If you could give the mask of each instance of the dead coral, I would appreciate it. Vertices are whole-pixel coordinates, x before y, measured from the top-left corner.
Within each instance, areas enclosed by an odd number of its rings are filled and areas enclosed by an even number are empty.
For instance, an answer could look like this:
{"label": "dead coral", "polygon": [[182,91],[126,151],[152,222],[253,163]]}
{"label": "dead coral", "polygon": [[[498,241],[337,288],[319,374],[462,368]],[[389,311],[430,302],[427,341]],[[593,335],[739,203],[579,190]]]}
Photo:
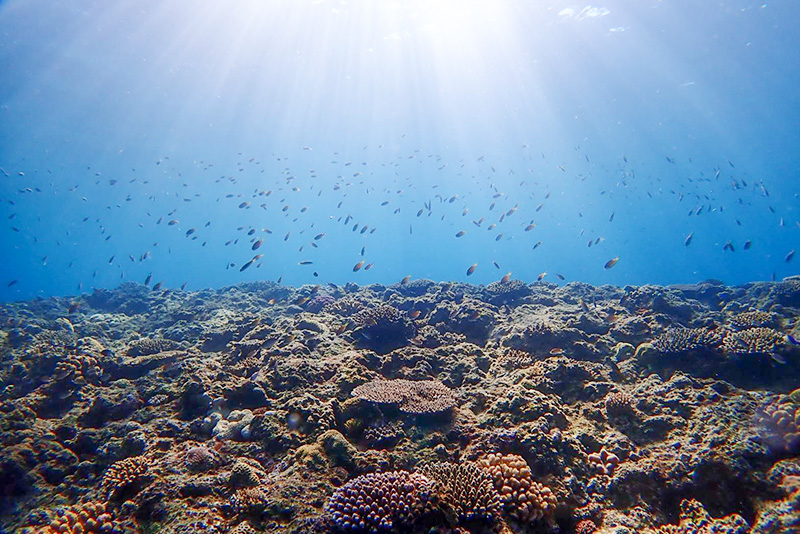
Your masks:
{"label": "dead coral", "polygon": [[417,381],[399,379],[395,380],[375,380],[356,387],[352,392],[353,396],[360,399],[381,404],[396,404],[401,411],[408,413],[420,414],[440,412],[445,411],[455,406],[456,402],[452,390],[437,380]]}

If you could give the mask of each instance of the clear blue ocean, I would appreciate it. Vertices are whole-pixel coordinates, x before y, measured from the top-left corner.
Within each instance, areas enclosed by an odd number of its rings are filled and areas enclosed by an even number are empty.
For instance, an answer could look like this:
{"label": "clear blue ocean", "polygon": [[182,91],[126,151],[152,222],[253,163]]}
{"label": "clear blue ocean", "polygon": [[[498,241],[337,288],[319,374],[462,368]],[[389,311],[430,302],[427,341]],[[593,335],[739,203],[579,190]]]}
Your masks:
{"label": "clear blue ocean", "polygon": [[570,282],[622,285],[691,283],[713,278],[731,285],[798,274],[800,239],[798,188],[800,163],[800,49],[796,44],[800,13],[797,2],[614,1],[593,5],[570,2],[490,1],[69,1],[13,0],[0,3],[0,213],[2,240],[0,301],[84,293],[130,281],[193,290],[255,280],[279,280],[284,284],[396,283],[404,277],[489,283],[508,274],[523,281]]}

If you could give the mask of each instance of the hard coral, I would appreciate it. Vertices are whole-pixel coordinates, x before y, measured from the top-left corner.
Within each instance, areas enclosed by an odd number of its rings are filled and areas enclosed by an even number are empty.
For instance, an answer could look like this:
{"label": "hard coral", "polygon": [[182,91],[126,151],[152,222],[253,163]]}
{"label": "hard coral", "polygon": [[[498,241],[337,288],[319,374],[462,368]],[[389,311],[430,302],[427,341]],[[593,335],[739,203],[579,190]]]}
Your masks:
{"label": "hard coral", "polygon": [[146,474],[150,466],[150,460],[141,456],[127,458],[114,463],[107,470],[102,481],[101,486],[110,498],[116,495],[120,492],[128,487],[141,481]]}
{"label": "hard coral", "polygon": [[351,297],[344,297],[324,306],[321,311],[327,313],[343,316],[351,316],[363,310],[366,306],[360,301]]}
{"label": "hard coral", "polygon": [[353,396],[366,401],[384,404],[397,404],[400,410],[407,413],[423,414],[445,411],[455,406],[455,398],[451,389],[440,382],[435,380],[419,381],[414,381],[402,379],[394,380],[375,380],[356,387],[352,392]]}
{"label": "hard coral", "polygon": [[390,530],[397,525],[411,525],[421,516],[431,503],[434,496],[434,483],[423,475],[404,471],[388,472],[363,475],[349,482],[337,490],[330,499],[325,508],[336,528],[345,531],[378,532],[384,530]]}
{"label": "hard coral", "polygon": [[257,461],[247,458],[239,458],[233,465],[229,478],[229,483],[233,488],[242,487],[251,487],[259,485],[261,480],[266,474],[261,466]]}
{"label": "hard coral", "polygon": [[140,356],[156,354],[162,352],[175,349],[177,344],[171,340],[160,338],[141,338],[131,341],[128,345],[128,355],[133,356]]}
{"label": "hard coral", "polygon": [[608,417],[627,415],[634,413],[634,398],[630,395],[621,391],[614,391],[607,394],[604,401],[605,410]]}
{"label": "hard coral", "polygon": [[782,453],[787,452],[791,454],[800,453],[800,404],[796,403],[789,395],[778,395],[773,397],[768,401],[759,417],[761,423],[767,431],[767,442],[772,450]]}
{"label": "hard coral", "polygon": [[600,452],[594,453],[590,453],[587,458],[588,461],[591,467],[605,475],[611,475],[620,461],[619,457],[603,448],[602,448]]}
{"label": "hard coral", "polygon": [[352,315],[352,323],[360,345],[374,350],[380,353],[386,353],[405,344],[415,331],[411,322],[396,308],[390,305],[381,305],[373,308],[366,308]]}
{"label": "hard coral", "polygon": [[509,516],[522,523],[532,522],[553,515],[557,502],[556,497],[550,489],[533,480],[532,473],[525,460],[520,456],[511,454],[505,455],[494,453],[478,460],[477,464],[491,475],[496,489],[502,499],[505,511]]}
{"label": "hard coral", "polygon": [[663,334],[656,338],[652,343],[653,347],[660,352],[669,353],[678,353],[693,350],[714,350],[722,343],[723,337],[721,332],[716,329],[708,328],[685,328],[680,327],[669,329]]}
{"label": "hard coral", "polygon": [[107,503],[93,502],[76,505],[57,511],[57,517],[53,519],[49,525],[37,531],[37,534],[77,533],[114,533],[127,532],[113,517],[111,513],[107,511]]}
{"label": "hard coral", "polygon": [[756,327],[734,332],[729,332],[725,337],[723,343],[723,348],[727,353],[736,355],[749,354],[772,354],[781,347],[785,340],[785,335],[770,328],[762,327]]}
{"label": "hard coral", "polygon": [[578,522],[575,528],[575,534],[592,534],[597,530],[596,524],[592,520],[586,519]]}
{"label": "hard coral", "polygon": [[531,294],[531,290],[529,286],[520,280],[514,280],[493,282],[487,285],[485,290],[487,302],[497,305],[502,304],[511,303],[523,298]]}
{"label": "hard coral", "polygon": [[664,525],[648,532],[655,534],[746,534],[749,530],[749,526],[745,520],[736,513],[719,519],[712,519],[701,503],[693,499],[681,501],[680,510],[680,521],[678,525]]}
{"label": "hard coral", "polygon": [[269,495],[262,487],[247,487],[236,490],[230,499],[231,505],[235,512],[241,515],[260,516],[270,504]]}
{"label": "hard coral", "polygon": [[745,329],[759,327],[773,327],[778,326],[779,321],[775,314],[768,312],[754,310],[752,311],[744,312],[737,314],[731,318],[730,322],[731,326],[737,329]]}
{"label": "hard coral", "polygon": [[445,462],[437,462],[426,466],[421,470],[427,477],[435,481],[437,490],[442,507],[449,519],[454,523],[461,523],[476,520],[483,520],[491,523],[500,522],[502,507],[502,500],[496,489],[492,475],[477,464],[472,462],[451,463]]}

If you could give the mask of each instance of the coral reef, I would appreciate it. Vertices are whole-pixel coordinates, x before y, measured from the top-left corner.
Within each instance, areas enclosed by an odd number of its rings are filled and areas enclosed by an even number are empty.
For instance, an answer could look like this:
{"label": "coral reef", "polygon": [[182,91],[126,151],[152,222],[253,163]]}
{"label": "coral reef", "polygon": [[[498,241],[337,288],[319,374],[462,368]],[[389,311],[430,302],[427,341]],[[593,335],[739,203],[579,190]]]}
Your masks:
{"label": "coral reef", "polygon": [[796,281],[759,282],[731,288],[715,281],[672,287],[498,282],[484,286],[423,280],[390,285],[286,287],[264,281],[211,291],[154,291],[132,283],[82,296],[79,312],[67,314],[66,298],[45,299],[0,305],[0,532],[252,533],[327,534],[334,532],[424,532],[434,534],[525,534],[715,532],[794,532],[800,523],[800,348],[793,343],[800,329],[800,291]]}

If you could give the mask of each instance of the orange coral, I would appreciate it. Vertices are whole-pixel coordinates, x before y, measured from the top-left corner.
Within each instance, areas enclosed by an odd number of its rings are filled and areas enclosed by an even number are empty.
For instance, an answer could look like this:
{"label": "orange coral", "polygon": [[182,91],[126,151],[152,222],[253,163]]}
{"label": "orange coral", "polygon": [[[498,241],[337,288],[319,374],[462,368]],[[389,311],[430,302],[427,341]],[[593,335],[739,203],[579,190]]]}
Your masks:
{"label": "orange coral", "polygon": [[122,531],[121,527],[114,519],[111,513],[106,510],[106,503],[92,502],[76,505],[58,512],[58,516],[49,525],[38,530],[36,534],[47,534],[68,533],[73,534],[118,532]]}
{"label": "orange coral", "polygon": [[116,462],[109,467],[103,478],[101,486],[107,493],[110,498],[125,488],[140,481],[146,475],[150,465],[150,460],[141,456],[132,457]]}

